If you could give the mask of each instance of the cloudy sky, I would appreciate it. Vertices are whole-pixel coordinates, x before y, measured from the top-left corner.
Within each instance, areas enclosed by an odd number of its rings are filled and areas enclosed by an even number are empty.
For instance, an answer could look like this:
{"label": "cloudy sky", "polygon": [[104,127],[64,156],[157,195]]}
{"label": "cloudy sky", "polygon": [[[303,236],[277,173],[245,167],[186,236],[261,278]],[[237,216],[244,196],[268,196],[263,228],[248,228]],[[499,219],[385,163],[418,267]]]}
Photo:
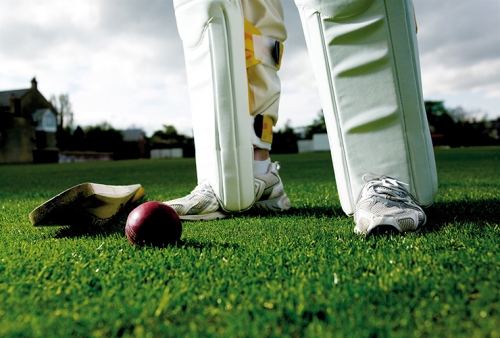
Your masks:
{"label": "cloudy sky", "polygon": [[[181,42],[177,32],[171,0],[0,0],[0,90],[28,88],[33,77],[37,79],[39,89],[46,98],[63,93],[69,94],[75,116],[75,124],[84,126],[107,122],[119,129],[139,126],[149,134],[165,125],[174,125],[180,133],[191,134],[191,121]],[[414,0],[419,27],[418,33],[424,94],[426,100],[443,100],[448,108],[462,107],[472,112],[484,112],[490,119],[500,117],[500,0]],[[321,108],[315,82],[306,49],[298,13],[292,0],[282,0],[289,37],[285,44],[285,53],[280,73],[283,87],[278,127],[282,128],[287,121],[294,127],[304,126],[312,122]]]}

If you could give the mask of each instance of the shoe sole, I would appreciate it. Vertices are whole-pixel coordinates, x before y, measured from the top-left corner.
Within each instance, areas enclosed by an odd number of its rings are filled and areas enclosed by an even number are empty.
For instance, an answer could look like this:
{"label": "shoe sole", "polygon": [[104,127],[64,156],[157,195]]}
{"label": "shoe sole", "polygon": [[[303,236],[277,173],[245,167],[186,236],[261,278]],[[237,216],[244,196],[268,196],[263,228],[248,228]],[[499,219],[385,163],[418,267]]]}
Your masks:
{"label": "shoe sole", "polygon": [[276,198],[270,200],[256,201],[253,207],[256,209],[264,211],[285,211],[289,209],[290,209],[291,205],[290,199],[287,197],[286,193]]}
{"label": "shoe sole", "polygon": [[402,233],[402,231],[394,226],[393,225],[385,224],[380,224],[368,230],[366,236],[381,236],[394,234],[398,234]]}
{"label": "shoe sole", "polygon": [[219,211],[218,211],[211,213],[207,214],[189,215],[178,215],[181,220],[189,221],[208,220],[214,220],[221,219],[229,217],[229,215]]}
{"label": "shoe sole", "polygon": [[400,234],[411,233],[416,232],[420,230],[422,226],[415,228],[417,229],[407,231],[403,231],[399,228],[398,227],[391,224],[380,223],[368,229],[366,233],[359,230],[358,231],[357,225],[354,229],[354,232],[359,235],[363,235],[367,237],[370,236],[379,236],[395,234]]}

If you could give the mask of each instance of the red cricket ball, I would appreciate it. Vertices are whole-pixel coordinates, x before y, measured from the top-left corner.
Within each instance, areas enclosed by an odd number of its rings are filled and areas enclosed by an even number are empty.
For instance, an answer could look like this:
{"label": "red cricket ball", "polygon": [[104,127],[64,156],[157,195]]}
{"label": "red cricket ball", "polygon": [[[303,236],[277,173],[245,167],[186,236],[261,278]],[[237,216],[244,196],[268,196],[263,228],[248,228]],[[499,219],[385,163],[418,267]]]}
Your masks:
{"label": "red cricket ball", "polygon": [[126,236],[132,245],[147,245],[160,246],[173,244],[180,239],[182,232],[182,225],[179,217],[173,208],[165,204],[158,202],[146,202],[135,208],[128,216],[125,228]]}

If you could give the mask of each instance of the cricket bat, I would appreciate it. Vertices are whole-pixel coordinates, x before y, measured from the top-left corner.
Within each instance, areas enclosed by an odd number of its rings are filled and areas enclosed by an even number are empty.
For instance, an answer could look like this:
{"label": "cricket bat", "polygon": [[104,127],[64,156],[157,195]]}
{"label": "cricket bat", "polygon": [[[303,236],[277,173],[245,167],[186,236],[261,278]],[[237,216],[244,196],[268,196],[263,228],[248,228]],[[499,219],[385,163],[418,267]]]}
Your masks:
{"label": "cricket bat", "polygon": [[126,206],[138,200],[144,196],[145,192],[141,185],[137,184],[125,186],[116,186],[92,183],[83,183],[66,190],[45,202],[33,210],[29,215],[29,219],[34,226],[57,225],[95,225],[102,226],[108,222]]}

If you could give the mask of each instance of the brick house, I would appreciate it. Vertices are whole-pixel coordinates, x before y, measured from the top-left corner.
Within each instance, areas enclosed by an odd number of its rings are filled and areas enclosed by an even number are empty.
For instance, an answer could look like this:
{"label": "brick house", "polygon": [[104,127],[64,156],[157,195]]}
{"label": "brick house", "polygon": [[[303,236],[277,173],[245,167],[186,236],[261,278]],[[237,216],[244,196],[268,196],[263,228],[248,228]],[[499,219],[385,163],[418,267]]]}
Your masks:
{"label": "brick house", "polygon": [[26,89],[0,91],[0,163],[23,163],[58,162],[58,150],[56,144],[57,120],[56,121],[57,112],[52,105],[37,89],[37,82],[34,77],[31,82],[31,87]]}

